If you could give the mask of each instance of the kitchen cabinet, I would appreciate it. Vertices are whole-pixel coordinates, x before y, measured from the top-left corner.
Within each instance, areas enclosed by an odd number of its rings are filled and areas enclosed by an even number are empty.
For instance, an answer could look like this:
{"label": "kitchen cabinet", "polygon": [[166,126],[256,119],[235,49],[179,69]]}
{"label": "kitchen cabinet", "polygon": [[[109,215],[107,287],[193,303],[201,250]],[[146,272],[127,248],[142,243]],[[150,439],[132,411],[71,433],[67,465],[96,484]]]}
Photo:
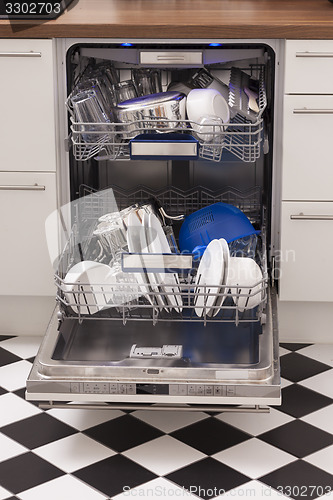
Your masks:
{"label": "kitchen cabinet", "polygon": [[[2,244],[0,266],[0,294],[10,296],[34,296],[55,295],[55,290],[53,283],[53,270],[49,253],[49,245],[52,256],[54,253],[54,247],[56,240],[54,233],[57,229],[52,223],[52,215],[56,209],[56,173],[35,173],[25,172],[16,173],[0,172],[0,203]],[[49,228],[48,235],[46,234],[45,227]],[[48,219],[51,225],[46,224]]]}
{"label": "kitchen cabinet", "polygon": [[53,45],[52,40],[31,40],[1,39],[0,44],[0,105],[1,109],[0,132],[1,141],[0,156],[0,171],[56,171],[56,138],[53,52]]}
{"label": "kitchen cabinet", "polygon": [[333,301],[333,290],[332,286],[333,278],[332,253],[333,241],[333,202],[283,202],[281,217],[281,246],[283,250],[281,254],[280,271],[281,277],[279,294],[280,300],[293,301],[313,301],[326,302]]}
{"label": "kitchen cabinet", "polygon": [[283,200],[306,200],[333,201],[332,135],[333,125],[333,95],[285,95],[284,100],[283,152],[283,163],[282,196]]}
{"label": "kitchen cabinet", "polygon": [[279,297],[281,301],[304,301],[325,302],[333,300],[330,284],[332,277],[329,256],[333,241],[332,237],[333,221],[333,177],[331,148],[333,121],[333,41],[288,41],[286,42],[285,59],[285,79],[282,130],[282,203],[281,214],[280,276]]}
{"label": "kitchen cabinet", "polygon": [[286,40],[285,63],[285,94],[333,94],[333,40]]}

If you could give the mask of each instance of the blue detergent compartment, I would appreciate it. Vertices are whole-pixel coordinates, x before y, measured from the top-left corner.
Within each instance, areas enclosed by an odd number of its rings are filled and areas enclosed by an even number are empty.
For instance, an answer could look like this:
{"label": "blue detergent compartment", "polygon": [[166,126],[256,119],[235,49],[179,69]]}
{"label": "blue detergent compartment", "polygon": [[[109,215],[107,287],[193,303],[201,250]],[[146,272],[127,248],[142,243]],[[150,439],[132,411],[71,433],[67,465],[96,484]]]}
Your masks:
{"label": "blue detergent compartment", "polygon": [[224,238],[229,243],[235,240],[255,234],[259,234],[260,231],[255,230],[247,216],[239,209],[232,205],[221,202],[203,208],[186,217],[181,227],[179,235],[179,247],[181,252],[192,252],[196,246],[206,246],[214,239]]}

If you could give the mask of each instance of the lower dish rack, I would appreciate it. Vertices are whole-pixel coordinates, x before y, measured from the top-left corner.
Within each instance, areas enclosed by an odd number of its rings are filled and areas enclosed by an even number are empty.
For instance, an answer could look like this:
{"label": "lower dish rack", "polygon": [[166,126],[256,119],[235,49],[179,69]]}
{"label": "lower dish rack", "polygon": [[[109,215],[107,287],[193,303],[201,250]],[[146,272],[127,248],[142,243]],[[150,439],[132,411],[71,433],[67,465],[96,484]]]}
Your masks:
{"label": "lower dish rack", "polygon": [[[76,320],[111,320],[126,323],[130,321],[146,321],[155,325],[159,322],[192,322],[205,324],[218,322],[235,324],[246,323],[265,322],[265,308],[267,300],[268,276],[267,271],[265,229],[262,219],[260,193],[260,189],[256,188],[243,194],[231,188],[220,192],[215,192],[199,187],[186,191],[169,188],[156,193],[144,187],[129,192],[116,188],[90,194],[90,189],[82,187],[87,196],[80,198],[76,223],[60,259],[58,269],[55,275],[60,316]],[[157,255],[135,255],[124,252],[122,256],[122,265],[119,282],[114,283],[96,282],[92,285],[88,282],[78,284],[70,283],[66,278],[68,271],[81,260],[96,260],[96,248],[97,240],[92,236],[98,222],[98,217],[108,212],[111,206],[113,212],[116,201],[119,211],[136,201],[144,204],[152,195],[156,196],[171,216],[191,212],[218,201],[233,203],[245,212],[253,223],[261,228],[253,257],[261,270],[262,276],[255,284],[237,283],[237,286],[224,286],[217,290],[215,285],[206,284],[198,287],[195,281],[198,259],[197,255],[174,253],[163,256],[164,272],[171,274],[174,278],[173,283],[154,280],[153,282],[138,280],[138,274],[154,273],[154,257],[161,258]],[[142,269],[133,271],[133,265],[126,264],[131,256],[144,263]],[[200,310],[196,309],[198,297],[202,297]],[[255,301],[255,307],[246,307],[250,300]],[[172,306],[168,297],[173,297]]]}

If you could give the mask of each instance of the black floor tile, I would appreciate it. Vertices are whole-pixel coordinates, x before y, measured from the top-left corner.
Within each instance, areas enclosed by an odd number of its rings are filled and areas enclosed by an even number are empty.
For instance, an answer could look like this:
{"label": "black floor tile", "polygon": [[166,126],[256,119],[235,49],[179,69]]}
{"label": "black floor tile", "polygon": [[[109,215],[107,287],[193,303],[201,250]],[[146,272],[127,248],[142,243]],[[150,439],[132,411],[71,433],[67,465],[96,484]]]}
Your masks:
{"label": "black floor tile", "polygon": [[134,488],[139,485],[152,480],[158,476],[148,470],[121,455],[116,455],[74,472],[73,475],[105,494],[111,497],[127,490],[124,488]]}
{"label": "black floor tile", "polygon": [[305,379],[323,372],[332,369],[332,367],[305,356],[302,355],[295,352],[292,352],[281,357],[280,362],[281,372],[281,376],[286,379],[294,382],[298,382]]}
{"label": "black floor tile", "polygon": [[289,496],[295,499],[302,498],[314,499],[319,497],[333,489],[333,476],[318,468],[301,460],[297,460],[269,474],[257,479],[279,491],[286,496]]}
{"label": "black floor tile", "polygon": [[332,403],[332,399],[297,384],[293,384],[282,389],[282,405],[275,408],[296,418],[300,418],[310,413],[318,410]]}
{"label": "black floor tile", "polygon": [[8,364],[16,362],[21,360],[23,359],[15,355],[9,351],[0,347],[0,366],[4,366]]}
{"label": "black floor tile", "polygon": [[333,435],[297,419],[284,425],[267,432],[256,437],[299,458],[302,458],[323,448],[333,444]]}
{"label": "black floor tile", "polygon": [[0,483],[2,487],[16,494],[43,483],[64,475],[64,472],[59,469],[48,462],[42,459],[31,452],[28,452],[0,463]]}
{"label": "black floor tile", "polygon": [[46,413],[43,413],[18,421],[1,428],[1,432],[31,450],[38,447],[68,436],[78,432],[77,430],[66,424],[52,417]]}
{"label": "black floor tile", "polygon": [[246,476],[231,468],[226,465],[219,462],[210,457],[178,470],[166,476],[166,479],[170,480],[194,494],[204,499],[210,499],[218,496],[251,480]]}
{"label": "black floor tile", "polygon": [[4,389],[0,386],[0,396],[7,393],[8,391]]}
{"label": "black floor tile", "polygon": [[35,356],[31,357],[26,360],[32,363],[34,362],[35,358]]}
{"label": "black floor tile", "polygon": [[122,452],[129,449],[161,436],[165,434],[157,429],[130,415],[125,415],[90,428],[84,431],[85,434],[94,439],[118,452]]}
{"label": "black floor tile", "polygon": [[253,437],[248,434],[232,426],[212,417],[193,424],[186,427],[170,433],[171,436],[204,453],[207,455],[211,455],[242,442]]}
{"label": "black floor tile", "polygon": [[313,344],[309,343],[280,343],[280,346],[291,351],[296,351],[298,350],[309,346]]}
{"label": "black floor tile", "polygon": [[0,342],[11,338],[14,338],[14,336],[8,335],[0,335]]}

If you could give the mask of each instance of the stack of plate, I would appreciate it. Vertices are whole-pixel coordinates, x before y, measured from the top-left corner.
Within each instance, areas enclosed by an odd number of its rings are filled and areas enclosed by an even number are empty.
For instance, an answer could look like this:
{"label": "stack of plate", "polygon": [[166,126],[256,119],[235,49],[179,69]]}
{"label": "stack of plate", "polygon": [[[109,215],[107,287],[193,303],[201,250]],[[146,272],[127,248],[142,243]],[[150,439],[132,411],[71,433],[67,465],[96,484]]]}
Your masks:
{"label": "stack of plate", "polygon": [[163,271],[155,272],[141,272],[135,273],[137,281],[142,285],[141,289],[145,297],[152,305],[156,305],[169,312],[173,309],[180,313],[183,307],[178,275],[174,273],[167,272],[164,262],[163,254],[172,254],[170,246],[159,219],[152,213],[148,213],[142,210],[137,210],[130,214],[128,219],[127,240],[129,252],[139,254],[152,253],[160,255],[161,261],[158,267]]}

